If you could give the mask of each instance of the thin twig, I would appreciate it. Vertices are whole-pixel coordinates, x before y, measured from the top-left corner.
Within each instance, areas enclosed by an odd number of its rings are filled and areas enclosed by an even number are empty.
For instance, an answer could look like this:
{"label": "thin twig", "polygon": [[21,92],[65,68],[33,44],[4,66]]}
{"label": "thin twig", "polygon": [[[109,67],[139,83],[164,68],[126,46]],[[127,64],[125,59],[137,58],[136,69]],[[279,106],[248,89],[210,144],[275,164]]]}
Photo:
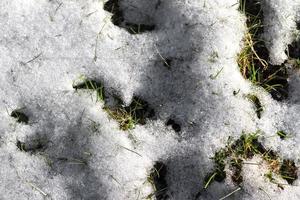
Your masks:
{"label": "thin twig", "polygon": [[223,200],[227,198],[240,190],[241,190],[241,187],[240,187],[235,190],[231,192],[225,196],[219,199],[219,200]]}
{"label": "thin twig", "polygon": [[42,51],[41,53],[35,56],[30,60],[25,63],[26,64],[30,63],[31,62],[32,62],[38,58],[42,55]]}
{"label": "thin twig", "polygon": [[41,189],[32,183],[28,181],[25,182],[31,186],[31,187],[39,192],[44,196],[48,196],[48,194],[46,193]]}
{"label": "thin twig", "polygon": [[156,45],[155,44],[155,48],[158,54],[165,64],[165,66],[166,64],[169,69],[170,67],[170,66],[167,61],[161,54],[158,49]]}
{"label": "thin twig", "polygon": [[142,155],[130,149],[120,145],[120,147],[121,147],[127,150],[140,156],[141,158],[142,156]]}

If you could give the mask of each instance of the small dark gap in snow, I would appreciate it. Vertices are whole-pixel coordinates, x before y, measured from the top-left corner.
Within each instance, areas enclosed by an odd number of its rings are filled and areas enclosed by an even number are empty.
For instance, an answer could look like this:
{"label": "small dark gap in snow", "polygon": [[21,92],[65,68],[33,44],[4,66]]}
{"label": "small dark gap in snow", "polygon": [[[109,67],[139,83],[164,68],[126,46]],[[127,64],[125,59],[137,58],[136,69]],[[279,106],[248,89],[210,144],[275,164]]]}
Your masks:
{"label": "small dark gap in snow", "polygon": [[178,133],[179,132],[181,131],[181,127],[179,123],[178,123],[173,119],[168,119],[168,121],[166,123],[167,126],[171,126],[174,131]]}
{"label": "small dark gap in snow", "polygon": [[300,59],[300,40],[295,40],[294,42],[289,45],[288,44],[288,49],[287,54],[288,54],[290,58],[295,59]]}
{"label": "small dark gap in snow", "polygon": [[38,134],[35,135],[31,137],[26,139],[25,141],[17,140],[16,143],[17,148],[21,151],[33,153],[39,152],[44,150],[45,149],[46,149],[48,141],[46,138],[42,137]]}
{"label": "small dark gap in snow", "polygon": [[29,120],[29,118],[23,111],[22,113],[22,109],[17,109],[13,111],[12,112],[10,115],[12,117],[16,119],[18,123],[21,123],[28,124]]}
{"label": "small dark gap in snow", "polygon": [[155,30],[155,26],[153,23],[146,21],[148,22],[142,23],[134,23],[126,20],[124,16],[124,13],[120,5],[120,0],[108,0],[104,5],[104,10],[108,11],[108,12],[112,13],[112,15],[111,20],[113,24],[120,27],[120,28],[124,28],[126,30],[131,34],[140,34],[146,32]]}
{"label": "small dark gap in snow", "polygon": [[153,197],[154,195],[157,200],[165,200],[169,199],[169,195],[167,194],[168,190],[168,185],[166,180],[167,170],[167,166],[162,162],[156,162],[151,170],[150,174],[148,178],[150,183],[153,184],[154,189],[155,191]]}
{"label": "small dark gap in snow", "polygon": [[[289,57],[289,59],[300,59],[300,37],[299,32],[297,36],[296,34],[295,40],[290,44],[289,44],[287,49],[286,52]],[[300,31],[300,21],[297,21],[296,24],[297,30]]]}
{"label": "small dark gap in snow", "polygon": [[[295,40],[290,44],[288,46],[285,52],[288,55],[288,59],[287,63],[291,65],[294,69],[300,69],[300,36],[298,32],[298,35],[295,35]],[[298,31],[300,31],[300,21],[299,21],[295,23]]]}

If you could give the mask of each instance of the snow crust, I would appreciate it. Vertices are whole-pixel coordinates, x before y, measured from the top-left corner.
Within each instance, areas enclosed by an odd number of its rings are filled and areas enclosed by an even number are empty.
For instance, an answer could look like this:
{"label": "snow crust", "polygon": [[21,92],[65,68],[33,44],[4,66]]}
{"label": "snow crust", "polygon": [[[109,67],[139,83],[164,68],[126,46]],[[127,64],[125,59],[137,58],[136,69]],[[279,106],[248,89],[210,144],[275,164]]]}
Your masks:
{"label": "snow crust", "polygon": [[[152,22],[157,26],[154,31],[133,35],[111,23],[110,18],[112,14],[103,10],[104,0],[1,0],[0,5],[0,148],[0,199],[56,199],[95,199],[124,200],[143,199],[153,192],[151,184],[146,180],[155,161],[163,161],[168,167],[167,179],[170,198],[175,200],[194,199],[203,186],[203,179],[213,166],[211,158],[217,150],[225,146],[228,136],[238,138],[242,132],[249,133],[260,129],[265,139],[261,142],[287,158],[294,159],[299,167],[300,137],[299,71],[291,71],[291,87],[290,100],[276,103],[266,91],[252,85],[242,77],[236,62],[237,55],[241,49],[245,30],[245,17],[238,10],[238,2],[234,0],[163,0],[156,9],[157,0],[123,0],[121,6],[124,10],[125,18],[136,23]],[[107,90],[118,93],[128,105],[135,94],[148,101],[156,111],[157,119],[148,121],[144,126],[139,125],[132,131],[121,131],[115,121],[111,119],[102,108],[103,103],[95,101],[96,96],[88,91],[75,91],[71,84],[82,75],[102,81]],[[285,50],[287,44],[291,43],[300,4],[299,0],[264,0],[265,26],[265,36],[273,63],[282,63],[286,59]],[[271,199],[300,199],[299,180],[282,191],[263,177],[263,167],[245,165],[243,189],[233,195],[230,199],[267,199],[266,192]],[[237,188],[229,179],[222,183],[214,183],[198,198],[205,200],[221,198]],[[28,141],[41,138],[47,140],[47,147],[43,152],[33,153],[20,151],[15,144],[17,140]],[[254,107],[245,96],[250,93],[257,95],[265,108],[261,118],[257,119]],[[29,117],[29,125],[19,124],[8,113],[17,108],[22,108]],[[170,116],[180,122],[182,129],[181,133],[176,133],[164,124]],[[292,134],[290,139],[283,141],[274,135],[280,129]],[[165,67],[159,54],[166,58],[172,58],[171,70]],[[240,91],[234,96],[233,91]]]}

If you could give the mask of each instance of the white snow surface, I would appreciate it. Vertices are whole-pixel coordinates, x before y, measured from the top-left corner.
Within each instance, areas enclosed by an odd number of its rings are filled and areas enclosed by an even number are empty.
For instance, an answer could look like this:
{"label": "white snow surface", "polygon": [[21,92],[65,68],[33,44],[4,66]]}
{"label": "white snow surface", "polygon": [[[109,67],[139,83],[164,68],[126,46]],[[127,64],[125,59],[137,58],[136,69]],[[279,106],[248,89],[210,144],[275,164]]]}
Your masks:
{"label": "white snow surface", "polygon": [[[123,0],[121,6],[124,10],[125,18],[134,21],[152,21],[156,26],[156,30],[134,35],[111,23],[110,18],[112,14],[103,10],[104,0],[0,0],[0,7],[0,161],[0,199],[6,200],[17,199],[50,199],[59,200],[72,199],[142,200],[154,191],[147,179],[155,161],[163,161],[167,166],[167,180],[170,199],[179,200],[195,199],[198,192],[203,192],[198,199],[208,200],[221,198],[237,188],[228,177],[224,183],[214,182],[206,191],[202,190],[204,178],[213,167],[212,157],[216,151],[225,146],[228,136],[238,138],[243,132],[248,133],[260,130],[264,137],[263,143],[279,153],[282,157],[293,159],[299,167],[300,145],[300,88],[299,71],[291,71],[291,91],[289,99],[284,102],[277,102],[264,90],[256,87],[242,77],[236,62],[237,55],[241,49],[243,36],[246,30],[245,17],[238,10],[238,0],[163,0],[156,9],[158,0]],[[103,104],[95,101],[95,95],[87,91],[75,91],[71,84],[82,75],[102,81],[106,89],[118,93],[128,105],[135,94],[144,98],[155,109],[157,120],[147,120],[146,126],[139,125],[131,131],[121,131],[115,121],[110,118],[102,108]],[[273,63],[281,63],[286,59],[285,50],[287,44],[291,43],[300,4],[300,0],[264,0],[265,36]],[[263,200],[268,199],[293,200],[300,199],[299,180],[282,190],[264,178],[265,166],[248,166],[244,166],[242,189],[227,199]],[[44,137],[48,142],[45,150],[34,153],[19,151],[15,141],[29,141]],[[258,95],[264,107],[262,118],[258,119],[252,104],[244,96],[250,93]],[[17,123],[9,114],[16,108],[22,108],[29,117],[29,125]],[[179,134],[164,124],[170,116],[179,120],[182,130]],[[292,134],[288,140],[280,140],[275,134],[280,129]],[[164,67],[161,56],[172,59],[171,70]],[[69,158],[68,163],[57,158]],[[88,164],[82,164],[79,160],[86,160]],[[211,59],[213,55],[218,55],[216,59]],[[233,91],[240,91],[234,96]],[[219,73],[216,78],[210,78]]]}

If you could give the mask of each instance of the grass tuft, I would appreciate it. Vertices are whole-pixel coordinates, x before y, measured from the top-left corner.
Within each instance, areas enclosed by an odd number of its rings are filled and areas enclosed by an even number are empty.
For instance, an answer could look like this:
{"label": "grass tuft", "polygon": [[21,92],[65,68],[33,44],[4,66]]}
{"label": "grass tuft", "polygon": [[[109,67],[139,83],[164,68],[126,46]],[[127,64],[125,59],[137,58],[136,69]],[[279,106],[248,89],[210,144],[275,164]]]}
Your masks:
{"label": "grass tuft", "polygon": [[269,182],[276,183],[281,189],[282,185],[274,181],[273,173],[279,175],[284,179],[291,185],[297,178],[297,171],[298,169],[295,165],[294,161],[290,160],[282,159],[275,152],[264,147],[259,141],[259,131],[254,133],[246,134],[242,134],[238,140],[232,141],[229,137],[227,146],[223,148],[216,152],[213,158],[214,163],[214,167],[213,171],[206,176],[204,180],[204,190],[214,181],[222,182],[226,177],[225,166],[229,164],[229,168],[232,172],[231,179],[235,184],[239,185],[243,182],[242,169],[244,161],[252,158],[256,155],[261,157],[265,162],[268,166],[270,172],[264,175],[271,181]]}
{"label": "grass tuft", "polygon": [[283,161],[279,171],[282,178],[286,180],[289,184],[293,184],[293,183],[298,177],[297,172],[298,168],[295,166],[295,162],[291,160],[286,159],[284,160]]}
{"label": "grass tuft", "polygon": [[247,30],[243,42],[243,47],[241,51],[238,55],[237,62],[243,77],[251,81],[255,85],[263,87],[266,91],[270,93],[274,99],[279,100],[279,101],[287,98],[287,90],[288,88],[287,75],[288,77],[286,68],[284,64],[280,66],[273,65],[269,63],[269,53],[264,41],[259,37],[263,32],[263,13],[261,7],[260,2],[256,0],[240,0],[240,11],[245,14],[247,18],[246,22],[247,26]]}
{"label": "grass tuft", "polygon": [[142,125],[146,124],[146,119],[154,116],[154,110],[150,108],[147,102],[138,97],[134,97],[132,102],[129,106],[125,106],[121,103],[120,103],[114,107],[111,107],[105,106],[104,109],[108,114],[108,115],[119,123],[119,125],[120,129],[125,131],[128,130],[134,129],[137,124],[141,124]]}
{"label": "grass tuft", "polygon": [[105,97],[105,92],[103,84],[97,81],[89,79],[83,76],[82,75],[79,79],[79,83],[73,83],[73,87],[75,90],[82,89],[88,89],[93,91],[96,92],[97,96],[96,102],[97,101],[104,101]]}

